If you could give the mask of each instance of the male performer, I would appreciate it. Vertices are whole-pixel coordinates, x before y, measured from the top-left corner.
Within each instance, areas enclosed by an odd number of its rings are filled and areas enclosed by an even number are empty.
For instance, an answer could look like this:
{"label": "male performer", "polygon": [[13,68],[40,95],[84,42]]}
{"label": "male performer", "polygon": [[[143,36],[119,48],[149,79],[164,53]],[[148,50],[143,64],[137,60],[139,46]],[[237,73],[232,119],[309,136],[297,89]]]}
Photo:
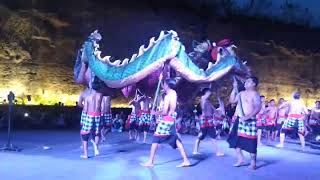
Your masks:
{"label": "male performer", "polygon": [[280,98],[279,101],[278,109],[278,113],[276,125],[276,130],[274,134],[275,138],[278,134],[279,131],[280,133],[283,124],[284,122],[287,118],[288,109],[287,107],[283,107],[283,104],[286,103],[284,99],[282,98]]}
{"label": "male performer", "polygon": [[81,121],[82,121],[82,126],[80,134],[82,135],[83,145],[83,155],[79,156],[82,158],[88,158],[88,142],[91,132],[94,131],[94,138],[95,140],[93,144],[94,144],[94,151],[95,156],[99,155],[99,151],[98,146],[99,142],[100,124],[101,110],[101,106],[102,94],[97,91],[101,88],[101,87],[102,86],[94,81],[89,83],[91,86],[90,93],[85,99],[85,103],[84,103],[86,107],[83,108],[87,110]]}
{"label": "male performer", "polygon": [[278,110],[275,104],[275,100],[273,99],[271,99],[268,104],[268,107],[266,109],[267,118],[266,119],[265,129],[267,130],[267,141],[271,140],[275,140],[275,126],[277,118],[277,112]]}
{"label": "male performer", "polygon": [[112,120],[111,103],[111,97],[109,96],[104,96],[102,97],[101,106],[101,123],[102,127],[101,132],[101,140],[102,142],[105,141],[105,137],[107,132],[111,131],[112,125]]}
{"label": "male performer", "polygon": [[311,127],[313,134],[316,136],[320,134],[320,102],[319,100],[315,102],[315,106],[316,107],[312,108],[310,117],[309,122],[308,121],[310,127]]}
{"label": "male performer", "polygon": [[85,116],[87,111],[86,107],[87,107],[85,103],[86,103],[85,99],[90,95],[90,90],[91,89],[87,88],[80,94],[78,102],[78,106],[82,108],[81,120],[80,121],[80,125],[81,127],[83,123],[82,120],[86,118],[83,116]]}
{"label": "male performer", "polygon": [[[77,106],[78,105],[81,109],[82,107],[82,111],[80,121],[80,129],[82,128],[83,122],[83,121],[86,117],[87,109],[86,110],[87,106],[85,103],[87,102],[85,100],[88,95],[89,97],[90,91],[90,89],[88,87],[80,94],[78,102]],[[81,148],[83,148],[82,143],[82,137],[80,133],[81,144]]]}
{"label": "male performer", "polygon": [[244,162],[244,158],[242,152],[244,150],[250,153],[251,157],[251,162],[249,168],[255,171],[256,167],[257,141],[257,133],[256,120],[256,116],[261,109],[261,100],[260,95],[257,91],[256,88],[258,84],[258,79],[255,77],[251,77],[245,80],[245,90],[237,94],[238,88],[237,81],[234,79],[233,88],[229,99],[230,103],[237,103],[236,112],[239,119],[239,122],[237,130],[236,144],[235,145],[237,157],[237,162],[233,165],[236,167],[242,166]]}
{"label": "male performer", "polygon": [[223,124],[226,117],[225,109],[224,104],[224,103],[221,98],[219,92],[217,91],[216,93],[219,104],[219,106],[216,110],[215,112],[214,110],[214,122],[215,128],[217,132],[217,139],[220,139],[220,136],[223,128]]}
{"label": "male performer", "polygon": [[139,137],[138,130],[139,119],[139,115],[141,108],[140,102],[143,97],[136,94],[134,98],[128,104],[132,106],[132,110],[130,115],[128,119],[129,121],[129,140],[133,139],[137,139]]}
{"label": "male performer", "polygon": [[257,141],[258,145],[263,145],[261,141],[262,129],[263,131],[266,119],[266,113],[265,100],[265,96],[261,95],[260,98],[261,104],[261,108],[257,115],[256,116],[257,135]]}
{"label": "male performer", "polygon": [[216,155],[217,156],[221,156],[225,155],[219,150],[216,139],[216,131],[214,125],[214,121],[213,116],[216,110],[210,101],[211,91],[209,88],[205,88],[202,90],[201,103],[202,114],[199,122],[200,126],[200,130],[199,134],[195,143],[193,154],[199,154],[198,150],[200,142],[201,141],[205,138],[207,134],[209,135],[212,141]]}
{"label": "male performer", "polygon": [[[152,100],[148,97],[144,95],[142,99],[141,100],[141,107],[139,121],[139,131],[142,132],[143,132],[143,143],[146,143],[146,140],[147,134],[149,130],[151,122],[152,117],[150,113],[150,107],[149,107],[151,102],[149,101]],[[138,135],[139,136],[139,132]],[[137,138],[139,139],[139,137]]]}
{"label": "male performer", "polygon": [[[183,160],[182,164],[181,164],[176,167],[185,167],[190,166],[190,163],[187,157],[185,150],[181,141],[177,136],[175,133],[175,119],[171,116],[177,112],[175,112],[177,103],[177,95],[175,90],[176,83],[174,79],[166,79],[163,85],[163,89],[164,89],[166,94],[164,98],[164,103],[162,112],[154,112],[153,110],[152,114],[158,115],[162,114],[162,118],[159,123],[153,136],[153,142],[151,148],[150,156],[148,161],[140,165],[147,167],[152,167],[154,164],[154,160],[156,152],[157,149],[159,144],[166,142],[170,144],[174,149],[178,148],[183,158]],[[160,75],[160,79],[162,79],[162,75]]]}
{"label": "male performer", "polygon": [[307,108],[303,102],[300,98],[300,93],[298,92],[294,92],[293,95],[293,100],[289,103],[285,103],[281,106],[290,108],[289,109],[288,116],[287,120],[283,124],[280,136],[280,142],[281,143],[276,146],[281,148],[285,146],[284,145],[285,135],[293,130],[294,130],[298,131],[299,139],[300,137],[301,146],[301,150],[304,151],[305,149],[305,140],[304,136],[305,130],[304,121],[304,117],[308,112]]}

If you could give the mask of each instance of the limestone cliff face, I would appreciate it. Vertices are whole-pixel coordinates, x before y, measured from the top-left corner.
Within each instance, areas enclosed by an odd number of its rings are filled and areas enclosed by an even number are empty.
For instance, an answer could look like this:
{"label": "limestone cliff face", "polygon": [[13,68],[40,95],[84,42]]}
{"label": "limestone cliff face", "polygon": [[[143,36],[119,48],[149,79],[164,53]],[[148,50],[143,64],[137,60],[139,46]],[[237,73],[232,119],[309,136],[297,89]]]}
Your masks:
{"label": "limestone cliff face", "polygon": [[[95,4],[95,8],[83,9],[62,15],[58,13],[49,13],[42,10],[26,9],[12,10],[0,5],[1,14],[0,21],[0,97],[5,98],[9,90],[13,90],[18,97],[18,101],[26,101],[26,95],[32,95],[32,103],[54,104],[60,102],[70,105],[74,105],[83,87],[73,82],[73,65],[76,51],[89,33],[98,27],[103,36],[101,47],[103,55],[110,55],[119,58],[131,57],[138,49],[141,44],[146,44],[151,36],[156,36],[162,30],[174,30],[178,32],[181,40],[186,46],[187,50],[191,50],[191,43],[193,39],[199,40],[204,36],[217,41],[224,38],[233,38],[238,46],[238,53],[240,57],[246,60],[255,73],[261,80],[260,91],[269,99],[283,97],[288,99],[293,90],[300,90],[305,101],[311,106],[315,99],[320,97],[320,78],[318,74],[320,69],[320,49],[314,48],[320,37],[320,33],[315,31],[305,32],[297,27],[290,27],[288,31],[281,27],[262,25],[248,25],[217,20],[213,17],[209,17],[205,21],[196,15],[183,10],[164,9],[156,10],[144,5],[137,8],[128,8],[117,6],[99,7]],[[115,101],[122,106],[126,104],[126,100],[119,98]],[[226,90],[224,96],[228,95],[230,84]],[[260,28],[265,28],[263,34]]]}

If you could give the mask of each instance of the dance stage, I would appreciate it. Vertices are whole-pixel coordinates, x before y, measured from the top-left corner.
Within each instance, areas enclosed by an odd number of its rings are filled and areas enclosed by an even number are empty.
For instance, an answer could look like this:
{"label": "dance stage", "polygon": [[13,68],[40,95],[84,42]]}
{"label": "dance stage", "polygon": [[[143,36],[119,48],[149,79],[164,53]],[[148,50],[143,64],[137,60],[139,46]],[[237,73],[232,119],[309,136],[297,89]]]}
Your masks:
{"label": "dance stage", "polygon": [[[202,154],[198,155],[192,155],[192,151],[196,137],[188,135],[182,135],[182,139],[192,165],[191,167],[181,168],[175,168],[182,160],[178,150],[174,150],[166,144],[161,145],[158,151],[155,162],[155,166],[151,168],[142,167],[139,163],[144,162],[148,159],[150,149],[151,135],[148,136],[148,143],[144,144],[133,141],[128,141],[128,133],[109,133],[106,142],[101,143],[100,150],[101,155],[96,157],[92,157],[93,153],[92,144],[89,145],[89,154],[92,158],[86,159],[79,158],[81,153],[79,131],[64,130],[58,131],[41,130],[35,131],[18,131],[13,134],[13,143],[24,149],[20,152],[0,152],[0,172],[1,180],[11,180],[44,179],[49,180],[53,179],[94,180],[111,180],[116,179],[145,180],[152,179],[156,180],[185,179],[217,180],[222,179],[228,180],[257,179],[263,180],[288,179],[292,180],[311,179],[318,179],[320,175],[319,173],[320,161],[320,150],[312,149],[307,145],[306,152],[299,151],[300,145],[293,143],[286,143],[286,147],[283,149],[276,148],[271,145],[258,147],[258,158],[257,163],[258,169],[254,171],[248,169],[247,166],[237,167],[232,166],[236,159],[233,149],[229,149],[225,140],[219,140],[219,143],[225,153],[225,157],[216,157],[209,139],[204,140],[199,150]],[[6,144],[6,136],[5,132],[0,132],[0,144]],[[249,166],[249,155],[245,154],[247,162]]]}

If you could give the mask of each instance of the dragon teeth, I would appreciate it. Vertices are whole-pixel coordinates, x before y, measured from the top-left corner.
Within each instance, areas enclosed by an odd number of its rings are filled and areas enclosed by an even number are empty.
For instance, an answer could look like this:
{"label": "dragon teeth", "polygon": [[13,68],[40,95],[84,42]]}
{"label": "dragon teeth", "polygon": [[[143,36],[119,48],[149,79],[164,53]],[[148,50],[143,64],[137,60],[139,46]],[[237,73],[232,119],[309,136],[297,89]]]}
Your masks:
{"label": "dragon teeth", "polygon": [[145,49],[144,46],[145,45],[141,45],[139,49],[138,57],[139,56],[141,56],[143,54],[145,50],[143,49]]}
{"label": "dragon teeth", "polygon": [[117,60],[112,63],[112,64],[116,66],[119,66],[121,62],[120,60]]}
{"label": "dragon teeth", "polygon": [[213,65],[213,64],[214,63],[210,62],[209,61],[207,70],[211,68]]}
{"label": "dragon teeth", "polygon": [[137,54],[133,54],[130,60],[131,61],[133,61],[135,58],[136,60]]}
{"label": "dragon teeth", "polygon": [[165,35],[164,31],[161,31],[157,40],[155,41],[157,42],[161,40]]}
{"label": "dragon teeth", "polygon": [[110,60],[111,56],[106,56],[102,58],[103,61],[107,61],[110,62]]}
{"label": "dragon teeth", "polygon": [[125,65],[128,64],[129,60],[130,59],[126,58],[122,61],[121,65]]}

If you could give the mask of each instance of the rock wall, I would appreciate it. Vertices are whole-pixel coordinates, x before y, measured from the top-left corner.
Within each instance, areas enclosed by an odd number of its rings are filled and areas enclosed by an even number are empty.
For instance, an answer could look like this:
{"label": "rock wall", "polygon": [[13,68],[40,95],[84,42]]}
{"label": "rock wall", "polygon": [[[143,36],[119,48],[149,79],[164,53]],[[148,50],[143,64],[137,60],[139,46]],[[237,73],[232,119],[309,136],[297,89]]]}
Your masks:
{"label": "rock wall", "polygon": [[[80,11],[57,13],[31,9],[9,9],[4,6],[0,6],[1,11],[0,24],[0,82],[0,95],[4,100],[10,89],[16,94],[19,102],[34,104],[54,104],[60,102],[70,105],[74,105],[83,87],[74,83],[73,78],[73,65],[76,51],[89,33],[98,27],[103,36],[101,47],[103,55],[110,55],[119,58],[129,57],[138,50],[139,46],[148,42],[150,37],[157,36],[160,31],[173,29],[178,32],[181,40],[190,51],[192,39],[199,40],[204,37],[217,41],[226,37],[234,39],[238,47],[238,53],[240,57],[246,60],[261,81],[260,92],[269,99],[283,97],[289,99],[293,90],[300,90],[305,101],[310,105],[320,96],[320,77],[318,73],[320,69],[319,50],[314,46],[319,39],[320,33],[314,30],[307,30],[296,27],[264,23],[259,25],[257,21],[248,21],[253,23],[249,25],[242,22],[228,21],[211,16],[204,18],[183,9],[166,7],[154,9],[149,3],[138,7],[110,6],[106,7],[84,8]],[[127,101],[121,98],[116,98],[114,105],[125,106]],[[27,95],[31,95],[33,101],[29,102],[26,99]],[[229,91],[227,88],[224,95],[226,97]]]}

